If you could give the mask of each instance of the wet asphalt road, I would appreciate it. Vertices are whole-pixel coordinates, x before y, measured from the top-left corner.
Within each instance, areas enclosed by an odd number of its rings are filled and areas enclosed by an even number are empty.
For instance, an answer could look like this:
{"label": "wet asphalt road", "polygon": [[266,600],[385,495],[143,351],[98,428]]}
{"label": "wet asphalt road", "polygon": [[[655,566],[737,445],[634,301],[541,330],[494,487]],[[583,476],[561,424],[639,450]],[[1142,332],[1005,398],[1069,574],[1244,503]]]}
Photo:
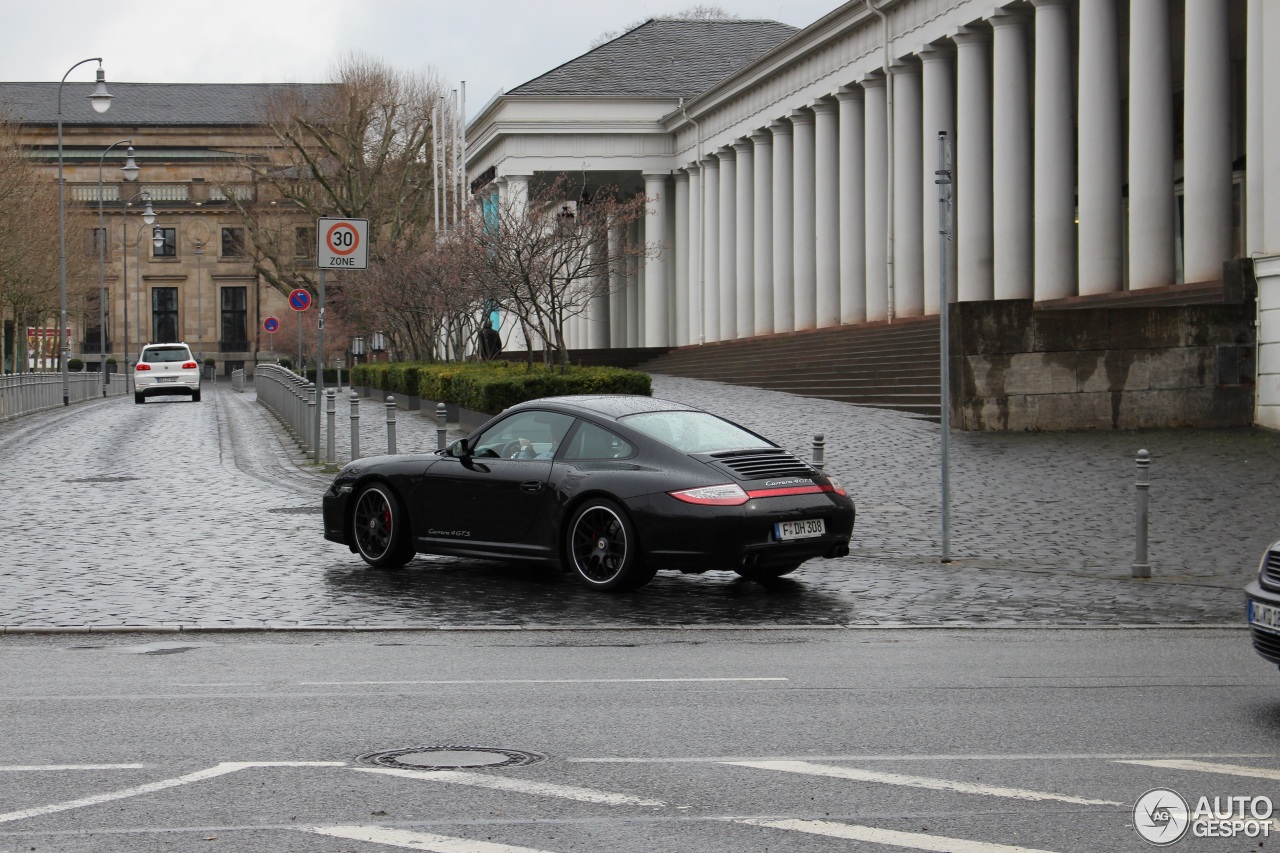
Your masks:
{"label": "wet asphalt road", "polygon": [[[557,573],[480,562],[420,557],[401,572],[377,572],[320,536],[319,499],[329,477],[305,466],[279,426],[247,392],[207,387],[202,404],[172,397],[137,406],[127,397],[73,406],[0,424],[0,453],[6,475],[0,485],[0,625],[8,628],[145,626],[610,627],[653,626],[1240,624],[1243,587],[1263,547],[1280,532],[1280,435],[1251,430],[1054,434],[953,434],[952,564],[939,564],[938,426],[894,413],[705,382],[655,377],[655,395],[694,403],[739,421],[807,456],[813,433],[826,433],[828,468],[843,479],[860,508],[851,557],[809,563],[793,576],[765,587],[722,572],[693,577],[663,572],[644,589],[618,597],[591,594]],[[1157,577],[1152,582],[1131,581],[1134,453],[1141,446],[1153,451],[1151,555]],[[400,449],[434,447],[434,423],[420,414],[401,412],[398,427]],[[362,441],[367,452],[382,440],[381,405],[363,402]]]}

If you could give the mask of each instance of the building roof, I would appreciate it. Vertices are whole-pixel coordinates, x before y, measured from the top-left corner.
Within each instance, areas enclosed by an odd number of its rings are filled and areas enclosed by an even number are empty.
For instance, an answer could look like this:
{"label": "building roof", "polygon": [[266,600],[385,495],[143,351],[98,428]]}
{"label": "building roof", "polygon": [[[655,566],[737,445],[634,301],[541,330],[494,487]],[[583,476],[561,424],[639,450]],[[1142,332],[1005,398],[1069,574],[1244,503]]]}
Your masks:
{"label": "building roof", "polygon": [[[264,116],[264,106],[271,94],[296,87],[317,94],[333,84],[162,84],[114,82],[107,80],[107,89],[115,97],[108,112],[97,114],[87,100],[95,85],[91,82],[68,82],[62,86],[62,118],[64,125],[87,126],[170,126],[193,125],[241,125],[262,123]],[[58,118],[58,83],[0,82],[0,114],[25,125],[54,125]]]}
{"label": "building roof", "polygon": [[508,95],[659,97],[694,97],[798,32],[797,28],[779,22],[762,20],[695,20],[651,19],[622,35],[510,91]]}

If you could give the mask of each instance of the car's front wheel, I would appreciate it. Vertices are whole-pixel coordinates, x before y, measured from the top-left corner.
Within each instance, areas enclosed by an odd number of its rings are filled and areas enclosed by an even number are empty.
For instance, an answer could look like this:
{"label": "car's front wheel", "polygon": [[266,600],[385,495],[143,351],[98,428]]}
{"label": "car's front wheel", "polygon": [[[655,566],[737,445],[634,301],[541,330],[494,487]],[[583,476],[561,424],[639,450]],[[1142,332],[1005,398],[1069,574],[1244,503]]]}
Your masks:
{"label": "car's front wheel", "polygon": [[587,587],[603,591],[620,591],[641,586],[653,578],[654,572],[646,567],[641,559],[638,540],[634,527],[621,507],[606,499],[592,499],[580,506],[573,514],[567,527],[565,549],[570,568]]}
{"label": "car's front wheel", "polygon": [[378,568],[399,568],[409,562],[415,554],[407,516],[397,496],[385,485],[380,483],[367,486],[360,491],[356,498],[352,521],[352,533],[359,554],[369,565]]}

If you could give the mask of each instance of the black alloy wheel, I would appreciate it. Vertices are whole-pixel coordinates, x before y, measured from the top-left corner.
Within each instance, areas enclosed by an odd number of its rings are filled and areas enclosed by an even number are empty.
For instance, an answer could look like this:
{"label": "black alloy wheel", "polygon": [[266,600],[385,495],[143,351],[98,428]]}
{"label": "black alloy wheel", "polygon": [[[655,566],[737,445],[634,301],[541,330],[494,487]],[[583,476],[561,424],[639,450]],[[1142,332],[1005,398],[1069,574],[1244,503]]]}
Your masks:
{"label": "black alloy wheel", "polygon": [[654,572],[644,566],[640,559],[637,537],[633,526],[623,510],[611,501],[600,499],[586,501],[574,514],[567,528],[566,552],[571,567],[579,579],[588,587],[603,591],[621,591],[641,586],[653,578]]}
{"label": "black alloy wheel", "polygon": [[368,486],[361,490],[356,499],[352,520],[352,534],[361,557],[371,566],[378,568],[400,568],[410,561],[415,554],[408,526],[407,514],[402,509],[399,501],[387,486],[379,483]]}

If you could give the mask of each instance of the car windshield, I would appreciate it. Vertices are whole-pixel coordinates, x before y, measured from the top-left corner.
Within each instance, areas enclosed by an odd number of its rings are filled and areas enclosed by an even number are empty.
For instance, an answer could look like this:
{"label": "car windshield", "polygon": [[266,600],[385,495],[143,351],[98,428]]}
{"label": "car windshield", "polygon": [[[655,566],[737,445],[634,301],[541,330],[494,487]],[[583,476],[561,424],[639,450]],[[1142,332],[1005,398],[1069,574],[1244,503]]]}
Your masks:
{"label": "car windshield", "polygon": [[191,359],[188,348],[175,346],[176,347],[160,347],[145,350],[143,354],[143,362],[150,363],[181,362]]}
{"label": "car windshield", "polygon": [[629,415],[619,420],[627,426],[681,451],[688,453],[701,453],[727,450],[772,447],[771,443],[730,422],[705,412],[691,411],[664,411]]}

